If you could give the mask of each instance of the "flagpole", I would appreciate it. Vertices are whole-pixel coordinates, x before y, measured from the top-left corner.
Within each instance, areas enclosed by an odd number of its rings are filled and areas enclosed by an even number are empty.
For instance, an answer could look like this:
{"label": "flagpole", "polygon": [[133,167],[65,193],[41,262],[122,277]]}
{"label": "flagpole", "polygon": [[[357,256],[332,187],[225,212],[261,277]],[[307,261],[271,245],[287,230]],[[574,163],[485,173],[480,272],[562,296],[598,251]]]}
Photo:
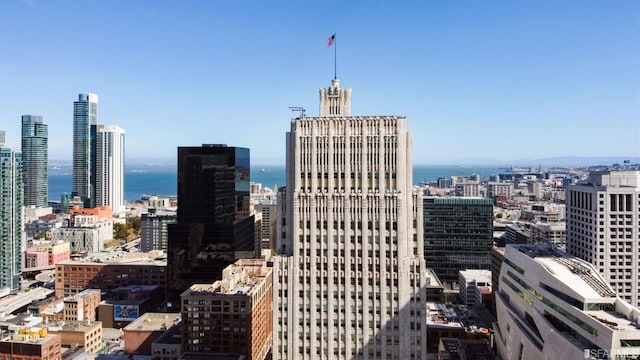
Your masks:
{"label": "flagpole", "polygon": [[336,32],[334,31],[334,71],[334,80],[337,80],[337,43]]}

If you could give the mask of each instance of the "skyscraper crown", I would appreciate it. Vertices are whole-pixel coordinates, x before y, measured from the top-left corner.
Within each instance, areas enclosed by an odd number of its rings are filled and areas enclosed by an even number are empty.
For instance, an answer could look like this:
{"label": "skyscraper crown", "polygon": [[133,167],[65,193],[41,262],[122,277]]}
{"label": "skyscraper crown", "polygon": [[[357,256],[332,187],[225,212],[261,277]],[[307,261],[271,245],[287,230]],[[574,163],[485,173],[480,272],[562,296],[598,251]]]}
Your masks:
{"label": "skyscraper crown", "polygon": [[351,89],[342,89],[340,88],[338,79],[333,79],[330,87],[325,89],[320,89],[320,112],[319,116],[323,117],[350,116],[351,94]]}

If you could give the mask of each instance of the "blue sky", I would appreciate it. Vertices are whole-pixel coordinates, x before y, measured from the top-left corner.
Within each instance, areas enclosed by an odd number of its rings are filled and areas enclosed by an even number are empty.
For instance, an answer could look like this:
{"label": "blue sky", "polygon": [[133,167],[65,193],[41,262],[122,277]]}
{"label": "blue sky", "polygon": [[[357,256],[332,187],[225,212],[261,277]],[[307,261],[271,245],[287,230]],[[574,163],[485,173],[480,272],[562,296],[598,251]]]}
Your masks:
{"label": "blue sky", "polygon": [[318,114],[318,88],[328,86],[333,75],[333,49],[326,46],[327,37],[337,31],[338,77],[343,87],[352,87],[352,115],[406,115],[414,140],[414,164],[457,164],[482,161],[486,163],[565,156],[640,156],[640,2],[636,1],[320,1],[188,1],[136,0],[86,1],[2,0],[0,4],[0,129],[6,129],[8,146],[20,148],[20,115],[29,114],[42,115],[49,126],[50,159],[70,159],[72,155],[72,104],[80,93],[92,92],[99,95],[99,123],[120,125],[126,132],[126,158],[175,158],[177,146],[197,146],[203,143],[220,143],[251,148],[252,163],[284,164],[285,135],[295,114],[288,107],[303,106],[312,117]]}

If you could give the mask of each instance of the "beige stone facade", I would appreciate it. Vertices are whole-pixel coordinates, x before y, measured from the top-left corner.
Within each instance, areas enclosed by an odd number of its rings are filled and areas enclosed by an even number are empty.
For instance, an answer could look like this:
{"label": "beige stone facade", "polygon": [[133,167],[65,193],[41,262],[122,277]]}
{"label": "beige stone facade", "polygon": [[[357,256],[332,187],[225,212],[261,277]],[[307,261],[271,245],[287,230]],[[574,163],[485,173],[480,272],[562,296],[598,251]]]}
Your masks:
{"label": "beige stone facade", "polygon": [[102,339],[103,333],[102,322],[98,321],[94,321],[90,322],[86,321],[58,321],[56,324],[48,328],[50,333],[60,335],[61,339],[61,345],[70,347],[76,345],[84,347],[84,353],[97,353],[102,347]]}
{"label": "beige stone facade", "polygon": [[330,88],[320,92],[320,117],[299,117],[291,121],[291,130],[287,134],[287,181],[285,191],[280,191],[278,200],[279,214],[274,272],[274,339],[272,352],[274,359],[426,359],[425,285],[426,277],[422,238],[422,193],[413,189],[412,180],[411,135],[407,128],[407,118],[396,116],[350,116],[350,90],[340,89],[338,81],[334,79]]}

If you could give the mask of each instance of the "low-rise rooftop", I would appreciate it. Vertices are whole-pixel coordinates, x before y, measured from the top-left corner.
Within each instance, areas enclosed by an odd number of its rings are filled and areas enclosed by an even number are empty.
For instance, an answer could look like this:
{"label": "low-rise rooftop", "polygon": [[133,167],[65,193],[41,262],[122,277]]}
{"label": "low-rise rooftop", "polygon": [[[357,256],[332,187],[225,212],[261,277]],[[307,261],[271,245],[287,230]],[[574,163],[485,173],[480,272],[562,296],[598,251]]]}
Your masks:
{"label": "low-rise rooftop", "polygon": [[585,299],[592,299],[611,298],[612,303],[616,296],[615,291],[606,283],[601,279],[595,269],[591,264],[550,247],[535,245],[517,245],[518,250],[530,257],[540,264],[545,270],[555,277],[562,280],[566,285],[580,295]]}
{"label": "low-rise rooftop", "polygon": [[147,312],[124,328],[125,331],[144,331],[148,332],[155,331],[163,331],[181,322],[181,313],[151,313]]}
{"label": "low-rise rooftop", "polygon": [[586,315],[587,314],[596,320],[604,324],[613,330],[631,330],[635,331],[640,329],[640,323],[636,321],[632,321],[620,314],[614,311],[608,311],[599,310],[595,311],[585,311]]}
{"label": "low-rise rooftop", "polygon": [[84,299],[97,293],[99,294],[101,290],[95,289],[86,289],[74,295],[68,296],[64,298],[64,301],[69,302],[76,301],[79,299]]}
{"label": "low-rise rooftop", "polygon": [[179,326],[172,326],[174,327],[170,327],[168,331],[164,332],[159,338],[154,341],[154,343],[161,344],[180,344],[181,342],[181,327]]}
{"label": "low-rise rooftop", "polygon": [[427,302],[427,316],[426,321],[428,327],[437,327],[458,328],[463,329],[467,332],[472,332],[487,333],[492,329],[492,325],[495,320],[483,305],[474,306],[458,305]]}
{"label": "low-rise rooftop", "polygon": [[58,263],[58,265],[81,264],[115,264],[138,265],[153,265],[166,266],[167,262],[165,253],[159,250],[154,250],[147,252],[137,252],[133,253],[120,250],[113,250],[109,251],[106,251],[90,253],[84,257],[78,257]]}
{"label": "low-rise rooftop", "polygon": [[266,261],[262,259],[241,259],[223,270],[223,279],[210,284],[194,284],[181,295],[186,296],[215,294],[234,295],[249,295],[266,277],[272,269],[266,266]]}
{"label": "low-rise rooftop", "polygon": [[61,320],[56,322],[49,322],[48,327],[49,331],[54,332],[84,332],[89,331],[93,329],[97,326],[102,328],[102,322],[98,321],[63,321]]}
{"label": "low-rise rooftop", "polygon": [[0,339],[0,341],[4,342],[8,342],[28,344],[42,344],[54,338],[60,336],[56,334],[48,334],[46,330],[38,329],[30,329],[29,333],[19,334],[17,333],[4,336]]}

